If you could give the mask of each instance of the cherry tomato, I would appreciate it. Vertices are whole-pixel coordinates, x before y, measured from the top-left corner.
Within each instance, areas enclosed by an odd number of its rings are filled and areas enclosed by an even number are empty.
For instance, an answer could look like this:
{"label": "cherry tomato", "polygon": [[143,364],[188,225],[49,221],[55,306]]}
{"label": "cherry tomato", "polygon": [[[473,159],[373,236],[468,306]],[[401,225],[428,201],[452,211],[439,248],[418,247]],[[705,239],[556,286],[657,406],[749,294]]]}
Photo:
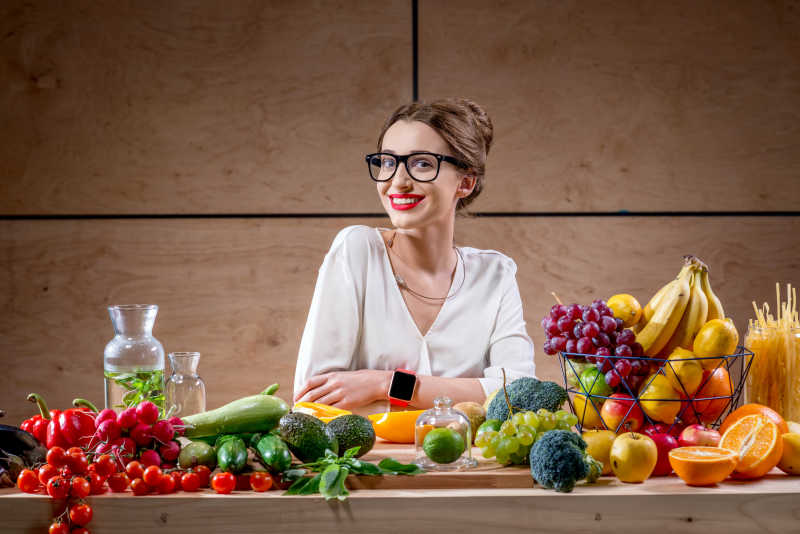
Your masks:
{"label": "cherry tomato", "polygon": [[264,492],[269,490],[272,486],[273,482],[272,478],[270,474],[265,472],[253,472],[250,476],[250,485],[253,490],[257,492]]}
{"label": "cherry tomato", "polygon": [[163,478],[163,473],[159,466],[151,465],[146,468],[143,473],[142,479],[150,486],[154,488],[159,487],[162,476]]}
{"label": "cherry tomato", "polygon": [[17,485],[20,490],[26,493],[34,493],[37,489],[40,483],[37,472],[29,469],[24,469],[19,473],[17,480]]}
{"label": "cherry tomato", "polygon": [[150,492],[150,487],[140,478],[136,478],[131,481],[130,486],[133,493],[137,496],[141,496],[145,495]]}
{"label": "cherry tomato", "polygon": [[99,474],[105,477],[109,476],[113,473],[117,471],[117,464],[113,457],[107,454],[104,454],[97,458],[92,465],[96,466],[96,469]]}
{"label": "cherry tomato", "polygon": [[70,466],[62,466],[58,471],[60,476],[67,479],[71,479],[74,473]]}
{"label": "cherry tomato", "polygon": [[123,472],[119,472],[117,473],[113,473],[108,479],[108,484],[112,492],[123,492],[127,489],[130,484],[130,480],[127,474]]}
{"label": "cherry tomato", "polygon": [[164,494],[168,494],[172,493],[176,491],[176,483],[174,478],[169,474],[162,474],[158,487],[159,493]]}
{"label": "cherry tomato", "polygon": [[81,477],[74,477],[71,482],[70,495],[79,499],[82,499],[88,496],[91,490],[90,484],[85,478]]}
{"label": "cherry tomato", "polygon": [[84,455],[84,451],[80,447],[74,446],[72,447],[71,447],[66,450],[66,454],[70,457],[75,457],[79,456]]}
{"label": "cherry tomato", "polygon": [[46,460],[48,464],[56,468],[60,468],[66,465],[68,461],[67,455],[65,450],[62,447],[56,446],[49,449],[46,456]]}
{"label": "cherry tomato", "polygon": [[57,469],[49,464],[43,464],[38,470],[38,476],[39,480],[42,484],[46,484],[53,477],[58,475],[58,469]]}
{"label": "cherry tomato", "polygon": [[92,508],[88,504],[82,503],[71,507],[69,511],[69,515],[71,522],[79,526],[84,526],[91,521],[93,514]]}
{"label": "cherry tomato", "polygon": [[69,528],[67,524],[60,521],[51,524],[48,530],[48,534],[70,534]]}
{"label": "cherry tomato", "polygon": [[182,475],[181,480],[181,486],[184,491],[191,492],[197,491],[200,486],[200,480],[198,474],[191,472]]}
{"label": "cherry tomato", "polygon": [[181,489],[181,480],[183,473],[180,471],[176,470],[171,472],[170,471],[169,476],[171,476],[175,482],[175,490],[178,491]]}
{"label": "cherry tomato", "polygon": [[197,474],[199,478],[200,483],[200,487],[204,488],[209,487],[211,475],[211,470],[207,466],[203,465],[199,465],[193,468],[193,472]]}
{"label": "cherry tomato", "polygon": [[57,476],[50,479],[47,484],[47,492],[49,496],[55,499],[64,499],[68,496],[70,488],[70,481],[61,476]]}
{"label": "cherry tomato", "polygon": [[106,490],[105,485],[106,481],[106,477],[101,476],[97,473],[89,473],[87,476],[90,486],[90,494],[94,495],[103,494]]}
{"label": "cherry tomato", "polygon": [[132,461],[126,465],[125,470],[128,476],[132,480],[138,478],[142,478],[144,471],[143,465],[137,461]]}
{"label": "cherry tomato", "polygon": [[88,460],[85,455],[81,454],[81,455],[70,456],[70,467],[74,473],[81,475],[86,474],[88,471],[89,465]]}
{"label": "cherry tomato", "polygon": [[231,473],[221,472],[214,475],[211,480],[211,486],[217,493],[224,494],[228,494],[232,492],[236,484],[236,477]]}

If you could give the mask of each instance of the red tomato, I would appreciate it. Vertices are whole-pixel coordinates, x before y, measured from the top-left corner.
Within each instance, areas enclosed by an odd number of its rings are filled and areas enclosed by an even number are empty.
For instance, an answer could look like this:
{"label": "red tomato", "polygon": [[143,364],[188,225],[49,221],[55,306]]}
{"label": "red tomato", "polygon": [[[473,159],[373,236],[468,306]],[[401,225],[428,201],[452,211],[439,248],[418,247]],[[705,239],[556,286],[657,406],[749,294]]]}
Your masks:
{"label": "red tomato", "polygon": [[142,478],[144,471],[143,465],[137,461],[133,461],[128,463],[125,469],[128,476],[131,480],[138,478]]}
{"label": "red tomato", "polygon": [[43,464],[38,470],[38,476],[39,480],[42,484],[46,484],[53,477],[58,475],[58,470],[54,467],[49,464]]}
{"label": "red tomato", "polygon": [[142,479],[150,486],[154,488],[159,487],[162,476],[163,478],[163,473],[159,466],[151,465],[146,468],[143,473]]}
{"label": "red tomato", "polygon": [[136,496],[141,496],[145,495],[150,492],[150,487],[140,478],[136,478],[131,481],[130,485],[131,489]]}
{"label": "red tomato", "polygon": [[86,456],[81,453],[80,455],[71,456],[69,465],[71,469],[74,473],[82,475],[88,472],[89,464]]}
{"label": "red tomato", "polygon": [[232,492],[236,484],[236,477],[231,473],[221,472],[214,475],[211,480],[211,486],[217,493],[224,494],[228,494]]}
{"label": "red tomato", "polygon": [[47,491],[48,495],[55,499],[64,499],[69,495],[70,484],[69,480],[64,478],[61,476],[57,476],[50,479],[47,484]]}
{"label": "red tomato", "polygon": [[103,494],[106,490],[105,486],[106,478],[96,473],[89,473],[87,477],[90,484],[90,494],[94,495]]}
{"label": "red tomato", "polygon": [[159,493],[164,494],[169,494],[175,492],[176,488],[176,483],[174,478],[169,474],[162,474],[158,488]]}
{"label": "red tomato", "polygon": [[119,472],[117,473],[113,473],[108,479],[108,484],[112,492],[123,492],[127,489],[130,484],[130,480],[127,474],[123,472]]}
{"label": "red tomato", "polygon": [[96,466],[96,469],[99,474],[105,477],[109,476],[117,471],[117,464],[113,457],[107,454],[105,454],[98,457],[92,465]]}
{"label": "red tomato", "polygon": [[72,523],[81,526],[88,524],[91,520],[93,515],[93,510],[88,504],[82,503],[77,505],[72,506],[69,511],[69,516]]}
{"label": "red tomato", "polygon": [[17,480],[17,485],[20,490],[26,493],[34,493],[37,489],[40,483],[37,472],[29,469],[24,469],[19,473]]}
{"label": "red tomato", "polygon": [[175,482],[175,490],[178,491],[181,489],[181,479],[183,475],[184,474],[180,471],[177,470],[169,472],[169,476],[171,476]]}
{"label": "red tomato", "polygon": [[270,474],[265,472],[253,472],[250,476],[250,485],[253,490],[257,492],[263,492],[267,491],[271,488],[273,483],[272,478]]}
{"label": "red tomato", "polygon": [[211,475],[211,470],[207,466],[203,465],[199,465],[193,468],[193,472],[197,474],[199,478],[200,483],[200,487],[204,488],[209,487]]}
{"label": "red tomato", "polygon": [[70,534],[69,528],[67,524],[60,521],[51,524],[48,530],[48,534]]}
{"label": "red tomato", "polygon": [[90,484],[85,478],[81,477],[74,477],[71,482],[70,495],[79,499],[82,499],[88,496],[91,490]]}
{"label": "red tomato", "polygon": [[56,446],[49,449],[46,456],[46,460],[48,464],[56,468],[60,468],[66,465],[68,461],[67,455],[65,450],[62,447]]}
{"label": "red tomato", "polygon": [[71,447],[66,450],[66,454],[71,457],[75,457],[79,456],[84,455],[84,451],[80,447],[74,446],[72,447]]}
{"label": "red tomato", "polygon": [[181,486],[184,491],[191,492],[197,491],[200,486],[200,481],[199,476],[195,473],[190,472],[182,475],[181,480]]}

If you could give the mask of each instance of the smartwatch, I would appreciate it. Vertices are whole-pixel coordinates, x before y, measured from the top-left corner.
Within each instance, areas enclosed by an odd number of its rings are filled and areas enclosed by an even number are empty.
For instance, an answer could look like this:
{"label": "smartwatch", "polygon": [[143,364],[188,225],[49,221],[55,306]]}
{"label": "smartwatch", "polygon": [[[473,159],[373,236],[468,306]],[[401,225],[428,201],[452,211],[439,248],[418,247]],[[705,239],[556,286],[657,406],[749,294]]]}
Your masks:
{"label": "smartwatch", "polygon": [[396,406],[407,407],[412,399],[415,388],[417,382],[417,378],[415,372],[404,369],[396,369],[393,374],[388,394],[388,397],[391,405]]}

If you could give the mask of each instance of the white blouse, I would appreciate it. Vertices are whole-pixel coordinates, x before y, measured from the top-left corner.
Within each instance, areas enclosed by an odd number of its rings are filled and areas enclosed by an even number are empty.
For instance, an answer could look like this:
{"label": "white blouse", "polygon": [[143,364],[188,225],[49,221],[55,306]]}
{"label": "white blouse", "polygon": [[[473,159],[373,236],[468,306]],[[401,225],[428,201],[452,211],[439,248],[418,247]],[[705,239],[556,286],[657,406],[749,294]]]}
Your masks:
{"label": "white blouse", "polygon": [[300,347],[294,383],[296,394],[312,376],[326,372],[364,369],[393,370],[399,368],[414,370],[424,382],[424,375],[478,378],[486,394],[502,386],[501,368],[505,368],[508,382],[521,376],[534,376],[533,343],[526,331],[522,305],[516,278],[516,265],[510,258],[496,251],[459,247],[460,253],[450,291],[453,296],[445,301],[428,332],[423,335],[410,315],[395,278],[380,229],[363,226],[349,226],[339,232],[321,266]]}

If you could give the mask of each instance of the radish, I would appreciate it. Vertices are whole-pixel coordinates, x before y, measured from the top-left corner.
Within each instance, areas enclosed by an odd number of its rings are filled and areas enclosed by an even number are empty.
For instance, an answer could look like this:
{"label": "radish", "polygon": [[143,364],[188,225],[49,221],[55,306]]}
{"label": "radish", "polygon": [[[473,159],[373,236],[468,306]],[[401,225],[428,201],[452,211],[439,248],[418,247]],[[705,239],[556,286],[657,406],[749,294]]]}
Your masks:
{"label": "radish", "polygon": [[149,449],[141,452],[139,461],[145,466],[155,465],[160,466],[161,462],[161,458],[155,450]]}
{"label": "radish", "polygon": [[99,424],[95,433],[95,436],[100,440],[106,442],[110,442],[115,440],[121,436],[121,428],[115,419],[106,419]]}
{"label": "radish", "polygon": [[144,423],[150,425],[154,424],[158,420],[159,414],[159,409],[155,404],[149,401],[142,401],[136,408],[136,415],[137,419],[140,423]]}
{"label": "radish", "polygon": [[168,420],[159,420],[154,423],[151,432],[153,437],[158,441],[163,444],[170,442],[175,437],[175,430]]}
{"label": "radish", "polygon": [[172,462],[178,458],[180,451],[180,446],[178,442],[174,441],[170,441],[165,444],[159,447],[159,452],[161,456],[164,460]]}
{"label": "radish", "polygon": [[117,418],[117,414],[114,410],[110,409],[104,409],[98,413],[98,414],[95,418],[95,423],[98,427],[103,421],[108,420],[115,420],[115,422]]}
{"label": "radish", "polygon": [[152,427],[148,424],[143,423],[139,423],[130,430],[130,436],[137,445],[141,446],[145,446],[149,445],[153,437],[151,431]]}
{"label": "radish", "polygon": [[183,436],[185,432],[185,424],[182,419],[176,416],[173,416],[168,419],[168,421],[173,427],[175,431],[179,436]]}
{"label": "radish", "polygon": [[122,429],[128,429],[133,427],[137,423],[136,410],[133,406],[124,410],[117,415],[117,421],[119,425]]}

